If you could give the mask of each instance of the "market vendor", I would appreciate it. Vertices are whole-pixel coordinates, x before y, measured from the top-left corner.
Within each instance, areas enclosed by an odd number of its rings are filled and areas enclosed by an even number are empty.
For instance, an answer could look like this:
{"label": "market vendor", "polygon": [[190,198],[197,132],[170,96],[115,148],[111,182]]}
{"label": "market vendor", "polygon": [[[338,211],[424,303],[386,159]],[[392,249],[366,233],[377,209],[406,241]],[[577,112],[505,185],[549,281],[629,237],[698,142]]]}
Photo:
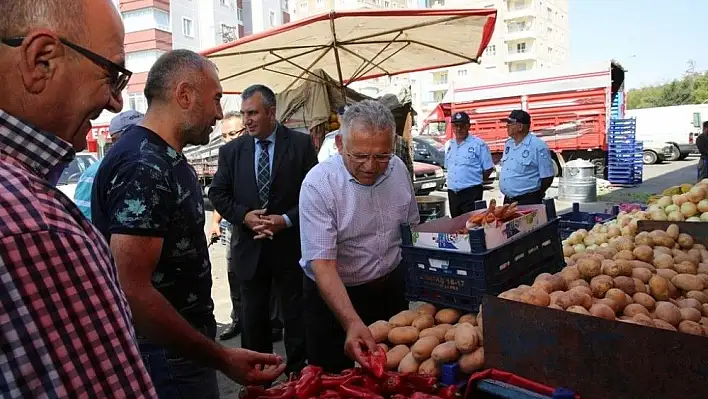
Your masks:
{"label": "market vendor", "polygon": [[483,140],[469,134],[470,124],[470,118],[466,112],[456,112],[451,119],[452,126],[455,136],[445,144],[445,166],[448,172],[447,181],[450,215],[455,217],[474,210],[474,203],[483,199],[483,181],[489,178],[493,169],[493,164],[489,148]]}
{"label": "market vendor", "polygon": [[354,365],[353,359],[365,365],[362,353],[375,350],[375,343],[367,325],[377,320],[389,318],[400,311],[409,308],[405,296],[404,269],[398,265],[401,261],[401,225],[416,225],[419,221],[418,208],[406,167],[400,159],[393,155],[395,124],[392,113],[379,102],[366,100],[349,107],[343,115],[339,134],[336,138],[339,153],[314,167],[303,181],[299,201],[302,254],[301,265],[305,271],[304,288],[308,360],[310,364],[321,366],[330,372],[338,372]]}
{"label": "market vendor", "polygon": [[500,179],[500,189],[504,196],[504,203],[516,202],[520,205],[541,204],[547,190],[552,183],[554,175],[553,161],[547,144],[530,132],[531,118],[529,114],[522,110],[513,110],[508,118],[501,120],[507,123],[507,131],[510,138],[505,142],[504,151],[501,161],[502,169]]}

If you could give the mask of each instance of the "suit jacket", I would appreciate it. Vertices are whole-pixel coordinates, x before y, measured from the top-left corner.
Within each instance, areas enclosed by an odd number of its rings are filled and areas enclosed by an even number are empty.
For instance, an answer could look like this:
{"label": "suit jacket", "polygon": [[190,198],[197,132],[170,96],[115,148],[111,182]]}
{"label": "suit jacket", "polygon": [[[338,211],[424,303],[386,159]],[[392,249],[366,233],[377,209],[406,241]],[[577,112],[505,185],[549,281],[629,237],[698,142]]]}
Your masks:
{"label": "suit jacket", "polygon": [[266,244],[269,251],[276,251],[284,262],[298,262],[300,258],[299,217],[298,201],[302,182],[309,171],[317,162],[317,154],[310,136],[290,129],[279,124],[275,133],[276,135],[268,205],[268,214],[287,215],[293,225],[276,234],[272,240],[254,240],[255,233],[244,225],[245,215],[252,210],[261,208],[254,167],[255,157],[255,139],[248,135],[244,135],[221,147],[219,154],[218,167],[209,191],[209,198],[216,210],[233,225],[233,234],[231,238],[231,260],[229,266],[240,280],[251,280],[256,270],[264,241],[271,241]]}

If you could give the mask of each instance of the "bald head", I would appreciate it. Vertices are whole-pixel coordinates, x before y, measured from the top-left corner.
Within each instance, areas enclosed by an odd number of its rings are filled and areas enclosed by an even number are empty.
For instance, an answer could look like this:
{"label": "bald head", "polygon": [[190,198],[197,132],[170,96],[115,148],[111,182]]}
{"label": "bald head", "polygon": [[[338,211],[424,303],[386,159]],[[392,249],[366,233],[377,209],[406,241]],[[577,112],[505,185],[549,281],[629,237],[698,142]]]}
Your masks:
{"label": "bald head", "polygon": [[70,0],[66,1],[50,0],[1,0],[0,5],[0,37],[5,38],[23,36],[33,28],[45,28],[53,30],[58,34],[72,40],[78,40],[83,32],[86,8],[86,0]]}
{"label": "bald head", "polygon": [[148,105],[152,105],[153,101],[164,103],[171,101],[172,94],[180,83],[187,82],[193,86],[197,86],[204,79],[205,75],[212,75],[215,70],[214,64],[204,57],[190,50],[178,49],[166,53],[159,57],[150,70],[145,85],[144,92]]}

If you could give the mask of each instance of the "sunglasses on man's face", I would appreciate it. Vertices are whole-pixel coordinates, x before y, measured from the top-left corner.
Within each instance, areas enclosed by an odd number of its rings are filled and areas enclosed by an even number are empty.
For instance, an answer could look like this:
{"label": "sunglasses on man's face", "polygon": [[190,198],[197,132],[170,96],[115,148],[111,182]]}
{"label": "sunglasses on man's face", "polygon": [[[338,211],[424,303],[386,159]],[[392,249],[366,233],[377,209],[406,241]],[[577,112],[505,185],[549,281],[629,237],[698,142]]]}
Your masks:
{"label": "sunglasses on man's face", "polygon": [[[110,79],[109,83],[112,94],[118,96],[127,85],[132,75],[132,72],[117,64],[83,47],[73,43],[66,39],[60,38],[62,43],[85,57],[98,66],[104,69],[109,73]],[[1,42],[11,47],[20,47],[25,37],[13,37],[11,38],[4,38],[0,39]]]}

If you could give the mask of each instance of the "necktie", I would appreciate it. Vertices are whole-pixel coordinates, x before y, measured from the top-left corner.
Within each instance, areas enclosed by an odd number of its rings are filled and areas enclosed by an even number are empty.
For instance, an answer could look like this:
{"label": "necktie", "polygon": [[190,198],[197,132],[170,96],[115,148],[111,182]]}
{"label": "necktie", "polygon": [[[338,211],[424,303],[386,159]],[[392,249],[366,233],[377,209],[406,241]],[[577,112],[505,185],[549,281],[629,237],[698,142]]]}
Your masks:
{"label": "necktie", "polygon": [[260,140],[261,150],[258,161],[257,182],[258,183],[259,197],[262,208],[266,208],[268,204],[268,200],[270,185],[271,174],[270,167],[270,163],[268,149],[270,142],[266,140]]}

